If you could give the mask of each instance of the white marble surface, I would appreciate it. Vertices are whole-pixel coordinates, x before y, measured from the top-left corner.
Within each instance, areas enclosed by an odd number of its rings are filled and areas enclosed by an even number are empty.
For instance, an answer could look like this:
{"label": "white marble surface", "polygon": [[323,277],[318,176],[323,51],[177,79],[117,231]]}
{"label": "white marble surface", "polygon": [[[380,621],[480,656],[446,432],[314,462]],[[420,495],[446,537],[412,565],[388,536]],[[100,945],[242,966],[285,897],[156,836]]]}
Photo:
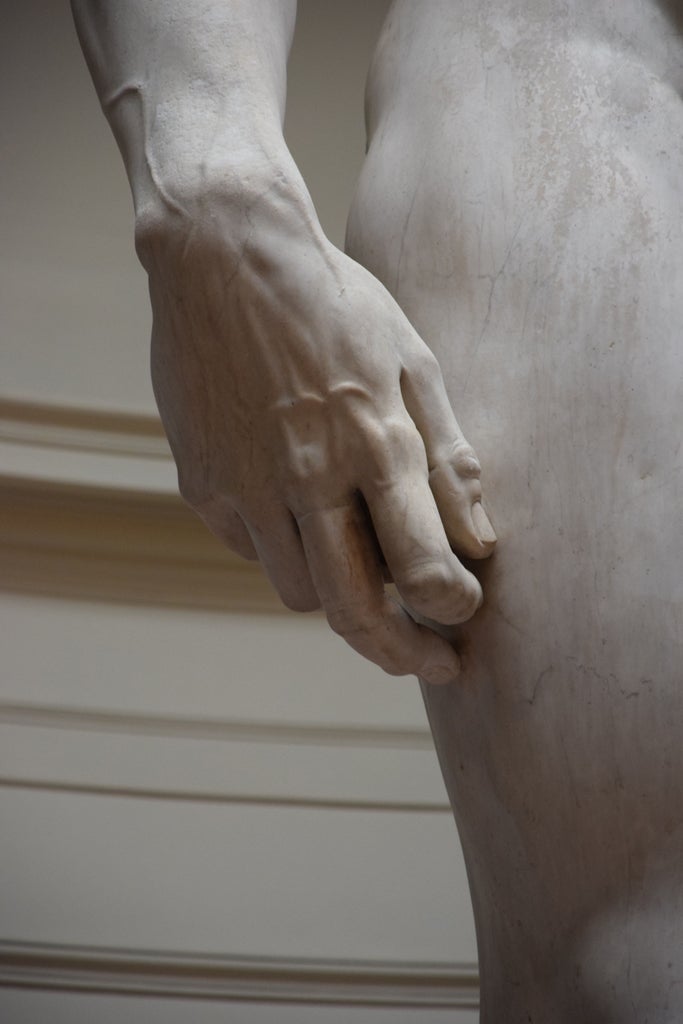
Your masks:
{"label": "white marble surface", "polygon": [[681,859],[683,679],[683,534],[681,460],[683,269],[677,226],[682,221],[683,57],[677,4],[640,2],[560,5],[530,0],[524,3],[429,4],[397,4],[370,85],[370,152],[351,221],[351,251],[385,281],[440,359],[458,417],[480,456],[499,547],[491,563],[479,569],[485,606],[456,636],[465,656],[461,686],[427,692],[429,713],[469,864],[480,946],[484,1021],[651,1021],[661,1024],[681,1017]]}

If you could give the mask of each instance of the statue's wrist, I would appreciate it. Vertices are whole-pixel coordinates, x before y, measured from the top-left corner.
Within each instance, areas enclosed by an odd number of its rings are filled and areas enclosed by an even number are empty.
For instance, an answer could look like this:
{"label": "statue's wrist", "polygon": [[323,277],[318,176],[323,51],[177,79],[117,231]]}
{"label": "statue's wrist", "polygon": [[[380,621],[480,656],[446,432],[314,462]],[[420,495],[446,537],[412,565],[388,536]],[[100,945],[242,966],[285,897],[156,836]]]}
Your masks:
{"label": "statue's wrist", "polygon": [[309,234],[311,238],[322,234],[312,202],[296,167],[283,145],[283,152],[275,157],[261,152],[252,158],[245,157],[195,166],[187,172],[175,171],[146,184],[146,188],[134,192],[136,214],[135,227],[136,247],[142,263],[149,269],[148,263],[160,250],[185,246],[189,239],[204,240],[208,246],[217,246],[226,253],[240,253],[248,240],[260,235],[267,246],[293,235]]}

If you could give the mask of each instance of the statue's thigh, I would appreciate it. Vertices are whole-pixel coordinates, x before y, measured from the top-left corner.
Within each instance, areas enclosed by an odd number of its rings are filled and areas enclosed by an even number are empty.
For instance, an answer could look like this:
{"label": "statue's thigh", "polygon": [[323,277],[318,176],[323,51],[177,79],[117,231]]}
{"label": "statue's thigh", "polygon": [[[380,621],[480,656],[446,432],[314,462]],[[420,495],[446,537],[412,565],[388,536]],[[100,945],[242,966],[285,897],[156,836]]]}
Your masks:
{"label": "statue's thigh", "polygon": [[[513,197],[502,215],[490,194],[491,209],[470,203],[480,220],[476,228],[466,211],[468,195],[443,193],[443,217],[433,216],[436,188],[416,187],[399,261],[375,219],[373,238],[354,235],[355,253],[388,283],[441,362],[456,414],[482,460],[484,491],[500,543],[490,563],[478,566],[486,603],[471,623],[455,632],[465,669],[457,687],[425,690],[429,717],[467,858],[483,958],[512,965],[519,951],[527,966],[572,960],[582,970],[601,948],[618,975],[627,951],[642,963],[669,941],[683,951],[683,861],[679,856],[683,815],[683,539],[683,377],[678,325],[683,322],[683,267],[672,224],[680,222],[681,202],[655,170],[620,193],[605,192],[603,180],[588,183],[566,210],[542,208]],[[458,240],[449,275],[445,253]],[[668,910],[659,912],[666,891]]]}

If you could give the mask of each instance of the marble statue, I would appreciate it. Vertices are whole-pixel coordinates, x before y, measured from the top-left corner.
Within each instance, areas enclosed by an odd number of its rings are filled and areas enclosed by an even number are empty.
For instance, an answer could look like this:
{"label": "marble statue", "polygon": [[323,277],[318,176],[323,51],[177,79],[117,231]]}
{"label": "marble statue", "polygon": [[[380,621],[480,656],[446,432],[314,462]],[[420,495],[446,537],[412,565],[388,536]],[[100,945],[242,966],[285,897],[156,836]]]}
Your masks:
{"label": "marble statue", "polygon": [[[121,148],[135,201],[137,250],[151,281],[153,383],[186,500],[229,547],[261,562],[286,605],[296,609],[324,608],[332,628],[390,673],[418,673],[468,866],[478,938],[484,1024],[669,1024],[683,1020],[683,362],[683,3],[668,0],[395,0],[378,43],[368,79],[368,152],[349,219],[346,256],[328,242],[282,136],[286,61],[296,13],[290,0],[118,0],[114,3],[73,0],[78,29],[102,104]],[[486,500],[499,540],[483,507],[479,462],[452,413],[454,409],[485,470]]]}

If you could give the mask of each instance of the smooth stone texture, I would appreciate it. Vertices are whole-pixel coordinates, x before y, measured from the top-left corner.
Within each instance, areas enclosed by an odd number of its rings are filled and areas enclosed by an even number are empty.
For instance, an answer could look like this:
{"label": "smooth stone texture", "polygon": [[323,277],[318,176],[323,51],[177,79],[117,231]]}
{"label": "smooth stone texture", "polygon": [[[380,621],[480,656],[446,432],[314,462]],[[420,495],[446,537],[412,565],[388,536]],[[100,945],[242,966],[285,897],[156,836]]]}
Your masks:
{"label": "smooth stone texture", "polygon": [[683,1018],[683,746],[683,491],[681,454],[683,275],[681,252],[683,138],[682,53],[675,5],[641,2],[559,5],[530,0],[525,3],[396,4],[385,28],[369,84],[371,147],[350,220],[349,249],[390,288],[441,362],[456,413],[482,459],[485,489],[500,542],[493,560],[479,570],[486,603],[474,619],[455,633],[465,669],[460,683],[448,689],[424,688],[429,716],[464,847],[473,895],[482,975],[482,1022],[663,1023]]}

